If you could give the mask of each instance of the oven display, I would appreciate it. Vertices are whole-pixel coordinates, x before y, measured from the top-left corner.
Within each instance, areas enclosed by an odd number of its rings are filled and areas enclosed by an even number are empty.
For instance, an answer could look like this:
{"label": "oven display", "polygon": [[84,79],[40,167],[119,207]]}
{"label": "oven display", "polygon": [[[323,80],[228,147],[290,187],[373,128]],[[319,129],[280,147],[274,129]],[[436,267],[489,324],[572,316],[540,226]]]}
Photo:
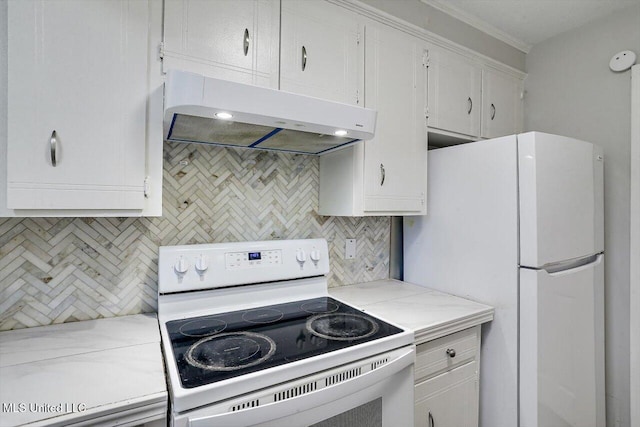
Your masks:
{"label": "oven display", "polygon": [[282,264],[283,257],[282,254],[282,250],[278,249],[274,250],[270,250],[250,252],[231,252],[225,254],[225,264],[226,270],[252,269],[255,268],[271,268]]}

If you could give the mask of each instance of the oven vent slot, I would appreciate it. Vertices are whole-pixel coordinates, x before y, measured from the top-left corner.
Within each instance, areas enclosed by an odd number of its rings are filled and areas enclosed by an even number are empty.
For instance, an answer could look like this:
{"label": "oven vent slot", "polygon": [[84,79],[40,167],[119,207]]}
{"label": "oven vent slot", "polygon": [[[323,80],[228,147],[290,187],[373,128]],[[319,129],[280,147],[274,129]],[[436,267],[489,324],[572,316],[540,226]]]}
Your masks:
{"label": "oven vent slot", "polygon": [[331,385],[339,383],[361,375],[362,371],[362,367],[358,367],[353,369],[345,371],[339,373],[325,378],[325,387],[331,386]]}
{"label": "oven vent slot", "polygon": [[385,364],[389,362],[389,359],[387,358],[383,358],[385,359],[380,359],[371,363],[371,370],[374,370]]}
{"label": "oven vent slot", "polygon": [[231,407],[230,411],[233,412],[249,408],[257,407],[260,403],[260,399],[258,398],[259,399],[254,399]]}
{"label": "oven vent slot", "polygon": [[273,398],[275,402],[295,397],[315,391],[317,388],[317,382],[313,381],[299,386],[290,388],[288,389],[274,394]]}

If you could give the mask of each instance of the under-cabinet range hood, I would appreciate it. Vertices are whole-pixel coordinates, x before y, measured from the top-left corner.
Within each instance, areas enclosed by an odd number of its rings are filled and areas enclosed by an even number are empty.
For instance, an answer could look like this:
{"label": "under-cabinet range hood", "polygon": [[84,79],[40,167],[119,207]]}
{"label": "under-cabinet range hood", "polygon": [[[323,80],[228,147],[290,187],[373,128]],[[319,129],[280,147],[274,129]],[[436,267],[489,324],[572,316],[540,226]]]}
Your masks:
{"label": "under-cabinet range hood", "polygon": [[373,110],[277,90],[232,82],[176,70],[169,70],[165,84],[164,139],[171,142],[197,143],[311,154],[322,154],[373,137],[377,112]]}

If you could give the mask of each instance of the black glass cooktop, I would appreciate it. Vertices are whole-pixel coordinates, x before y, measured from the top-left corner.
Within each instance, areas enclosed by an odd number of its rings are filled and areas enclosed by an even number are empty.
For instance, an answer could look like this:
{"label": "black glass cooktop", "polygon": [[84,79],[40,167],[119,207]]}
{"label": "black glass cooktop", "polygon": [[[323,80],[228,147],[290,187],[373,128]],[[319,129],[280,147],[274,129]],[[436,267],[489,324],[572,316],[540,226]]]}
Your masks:
{"label": "black glass cooktop", "polygon": [[171,321],[166,323],[182,386],[186,388],[192,388],[330,352],[396,334],[402,330],[329,297],[321,297],[312,299],[194,318]]}

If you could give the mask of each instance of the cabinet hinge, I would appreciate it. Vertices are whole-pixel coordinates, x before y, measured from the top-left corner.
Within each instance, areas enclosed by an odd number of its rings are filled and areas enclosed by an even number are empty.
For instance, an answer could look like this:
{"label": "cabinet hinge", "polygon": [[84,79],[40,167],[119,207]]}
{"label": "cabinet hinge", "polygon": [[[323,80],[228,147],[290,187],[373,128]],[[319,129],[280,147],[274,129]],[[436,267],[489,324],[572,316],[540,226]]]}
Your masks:
{"label": "cabinet hinge", "polygon": [[425,51],[423,54],[423,66],[424,68],[428,68],[430,64],[430,62],[429,51]]}
{"label": "cabinet hinge", "polygon": [[356,42],[359,47],[361,40],[361,36],[360,32],[358,32],[356,38]]}
{"label": "cabinet hinge", "polygon": [[357,88],[355,94],[356,100],[356,104],[359,105],[360,103],[359,91]]}
{"label": "cabinet hinge", "polygon": [[163,59],[165,54],[165,47],[164,42],[160,42],[159,45],[158,49],[159,59]]}
{"label": "cabinet hinge", "polygon": [[149,198],[150,194],[150,179],[147,175],[144,180],[144,196],[145,198]]}
{"label": "cabinet hinge", "polygon": [[425,118],[428,119],[430,114],[429,108],[427,107],[425,107],[424,112]]}

